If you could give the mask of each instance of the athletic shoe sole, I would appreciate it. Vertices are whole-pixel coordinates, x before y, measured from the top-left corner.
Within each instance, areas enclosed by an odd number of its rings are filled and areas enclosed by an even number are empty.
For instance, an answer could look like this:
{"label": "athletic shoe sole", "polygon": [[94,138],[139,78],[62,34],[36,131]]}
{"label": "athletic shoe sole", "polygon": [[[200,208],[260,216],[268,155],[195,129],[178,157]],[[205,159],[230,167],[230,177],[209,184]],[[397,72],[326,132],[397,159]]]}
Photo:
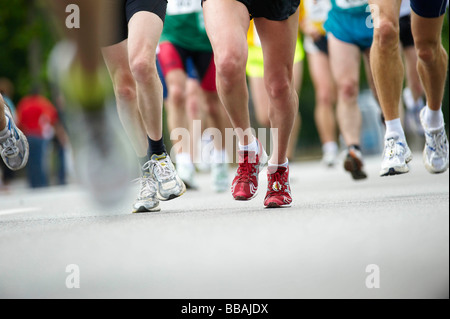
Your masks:
{"label": "athletic shoe sole", "polygon": [[291,204],[281,205],[278,204],[274,202],[272,202],[268,203],[265,207],[266,209],[270,209],[287,208],[291,208],[292,206]]}
{"label": "athletic shoe sole", "polygon": [[135,214],[144,213],[148,213],[157,212],[161,211],[161,209],[158,204],[158,206],[157,207],[150,209],[146,208],[145,206],[141,206],[137,209],[134,209],[132,213]]}

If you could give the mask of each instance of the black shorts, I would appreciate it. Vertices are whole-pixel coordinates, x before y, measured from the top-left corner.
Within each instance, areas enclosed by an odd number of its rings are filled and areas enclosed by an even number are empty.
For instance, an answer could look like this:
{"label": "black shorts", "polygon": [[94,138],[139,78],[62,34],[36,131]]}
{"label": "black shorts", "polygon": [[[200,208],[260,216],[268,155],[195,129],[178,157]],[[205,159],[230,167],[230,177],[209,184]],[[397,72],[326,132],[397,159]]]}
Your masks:
{"label": "black shorts", "polygon": [[105,24],[102,28],[101,35],[101,43],[103,47],[110,46],[122,42],[128,38],[128,24],[132,17],[138,12],[145,11],[153,13],[160,17],[164,23],[167,6],[167,0],[108,0],[104,3],[111,3],[104,10],[102,16],[107,17],[107,20],[105,17]]}
{"label": "black shorts", "polygon": [[315,46],[319,49],[319,51],[327,55],[328,55],[328,41],[326,36],[321,36],[318,40],[314,41]]}
{"label": "black shorts", "polygon": [[[264,18],[275,21],[280,21],[288,19],[292,15],[296,12],[300,4],[300,0],[235,0],[244,4],[247,8],[250,14],[250,18]],[[206,0],[202,0],[202,4]]]}
{"label": "black shorts", "polygon": [[448,0],[411,0],[411,7],[414,12],[421,17],[426,18],[436,18],[441,16],[445,14]]}
{"label": "black shorts", "polygon": [[400,28],[400,41],[403,47],[403,48],[414,47],[414,40],[411,27],[411,17],[412,16],[408,15],[400,18],[400,24],[399,22]]}

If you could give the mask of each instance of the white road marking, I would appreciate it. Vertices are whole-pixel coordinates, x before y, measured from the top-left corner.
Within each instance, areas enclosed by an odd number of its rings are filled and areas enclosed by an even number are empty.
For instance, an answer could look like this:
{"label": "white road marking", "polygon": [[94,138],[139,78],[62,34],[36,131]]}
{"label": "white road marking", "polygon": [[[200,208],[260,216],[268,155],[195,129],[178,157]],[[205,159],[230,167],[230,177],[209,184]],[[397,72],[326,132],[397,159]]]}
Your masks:
{"label": "white road marking", "polygon": [[31,207],[27,208],[21,208],[4,210],[0,210],[0,215],[8,215],[22,213],[26,213],[33,212],[42,211],[42,208],[36,207]]}

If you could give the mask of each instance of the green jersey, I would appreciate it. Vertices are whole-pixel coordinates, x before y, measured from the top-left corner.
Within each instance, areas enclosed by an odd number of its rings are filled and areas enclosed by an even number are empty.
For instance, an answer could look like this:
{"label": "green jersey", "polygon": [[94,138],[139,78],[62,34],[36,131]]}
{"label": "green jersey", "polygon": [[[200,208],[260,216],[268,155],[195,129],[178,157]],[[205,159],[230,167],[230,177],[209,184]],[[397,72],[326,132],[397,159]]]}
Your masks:
{"label": "green jersey", "polygon": [[368,4],[368,0],[331,0],[332,6],[332,10],[340,11],[344,11],[351,14],[358,14],[370,12],[371,11],[367,11]]}
{"label": "green jersey", "polygon": [[168,3],[164,27],[160,42],[167,41],[184,49],[196,51],[213,51],[205,28],[204,19],[200,0],[169,0]]}

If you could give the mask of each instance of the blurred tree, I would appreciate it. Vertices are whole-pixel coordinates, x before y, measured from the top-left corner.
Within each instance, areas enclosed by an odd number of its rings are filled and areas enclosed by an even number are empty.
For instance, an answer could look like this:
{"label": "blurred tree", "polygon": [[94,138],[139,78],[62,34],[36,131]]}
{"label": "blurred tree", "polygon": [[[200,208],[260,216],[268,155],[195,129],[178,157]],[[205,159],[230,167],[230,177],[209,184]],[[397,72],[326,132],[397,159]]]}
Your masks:
{"label": "blurred tree", "polygon": [[14,97],[16,101],[21,97],[28,93],[34,85],[39,85],[45,89],[46,83],[46,70],[45,65],[47,57],[56,40],[55,33],[51,30],[52,26],[48,22],[48,17],[46,13],[49,9],[45,5],[45,1],[41,3],[35,0],[10,0],[10,1],[0,1],[0,76],[10,78],[16,87],[16,93]]}

